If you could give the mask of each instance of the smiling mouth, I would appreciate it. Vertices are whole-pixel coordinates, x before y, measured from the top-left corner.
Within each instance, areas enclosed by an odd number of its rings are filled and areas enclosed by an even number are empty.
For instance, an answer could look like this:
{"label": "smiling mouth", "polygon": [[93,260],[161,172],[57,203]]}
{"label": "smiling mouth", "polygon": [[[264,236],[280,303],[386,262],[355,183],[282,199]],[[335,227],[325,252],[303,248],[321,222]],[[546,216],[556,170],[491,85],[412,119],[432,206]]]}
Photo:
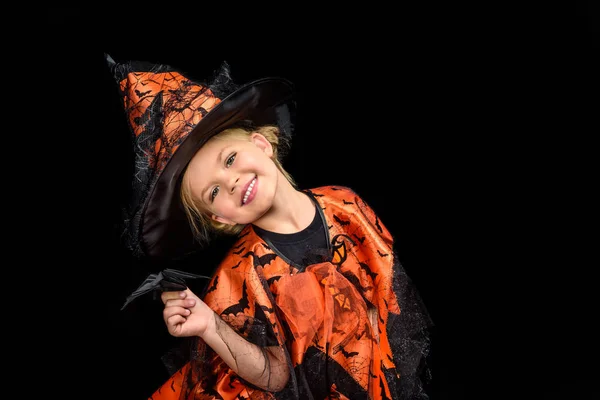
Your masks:
{"label": "smiling mouth", "polygon": [[255,177],[251,182],[246,191],[243,197],[242,201],[242,205],[244,205],[247,201],[252,192],[254,186],[257,178]]}

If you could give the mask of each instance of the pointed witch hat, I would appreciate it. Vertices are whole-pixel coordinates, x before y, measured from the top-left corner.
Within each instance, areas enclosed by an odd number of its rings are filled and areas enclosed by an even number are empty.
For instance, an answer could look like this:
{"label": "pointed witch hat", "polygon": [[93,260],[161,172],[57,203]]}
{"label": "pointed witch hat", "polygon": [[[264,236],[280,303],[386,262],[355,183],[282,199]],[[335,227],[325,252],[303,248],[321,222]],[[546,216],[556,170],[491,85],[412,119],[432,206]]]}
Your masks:
{"label": "pointed witch hat", "polygon": [[186,166],[199,148],[213,136],[224,129],[239,123],[249,122],[256,126],[266,124],[275,124],[279,126],[282,135],[292,135],[292,117],[294,109],[293,86],[289,80],[277,77],[267,77],[239,86],[232,82],[228,66],[225,62],[209,83],[204,84],[185,77],[181,72],[166,64],[157,64],[141,61],[117,62],[107,53],[105,57],[111,73],[117,83],[132,136],[135,157],[131,204],[126,212],[124,239],[127,246],[135,256],[174,259],[192,252],[198,248],[179,197],[181,179]]}

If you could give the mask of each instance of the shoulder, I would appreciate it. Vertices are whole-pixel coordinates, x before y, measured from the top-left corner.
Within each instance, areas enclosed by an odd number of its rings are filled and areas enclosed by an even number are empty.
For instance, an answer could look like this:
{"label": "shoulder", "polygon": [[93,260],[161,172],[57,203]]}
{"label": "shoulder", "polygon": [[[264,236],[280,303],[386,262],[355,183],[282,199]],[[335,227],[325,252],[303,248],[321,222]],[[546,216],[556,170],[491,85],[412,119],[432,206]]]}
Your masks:
{"label": "shoulder", "polygon": [[312,195],[323,208],[328,207],[331,209],[348,214],[351,214],[363,223],[372,225],[376,230],[384,239],[389,244],[394,243],[391,235],[376,213],[370,206],[354,189],[344,186],[332,186],[319,187],[308,190],[307,192]]}
{"label": "shoulder", "polygon": [[364,199],[352,188],[345,186],[328,185],[310,189],[305,191],[306,192],[314,197],[319,203],[339,203],[345,205],[349,205],[353,204],[359,208],[369,208]]}
{"label": "shoulder", "polygon": [[327,186],[323,186],[304,191],[312,196],[323,208],[328,206],[344,212],[353,214],[357,212],[366,213],[373,217],[375,216],[373,211],[359,194],[351,188],[346,186],[340,186],[331,185]]}
{"label": "shoulder", "polygon": [[355,198],[359,197],[357,193],[351,188],[346,186],[328,185],[315,188],[304,190],[315,197],[326,197],[334,199],[344,199]]}
{"label": "shoulder", "polygon": [[223,272],[230,273],[230,270],[237,270],[234,272],[246,272],[247,269],[253,266],[253,255],[257,254],[262,255],[265,250],[264,242],[255,232],[248,223],[231,243],[221,259],[216,272],[222,273]]}

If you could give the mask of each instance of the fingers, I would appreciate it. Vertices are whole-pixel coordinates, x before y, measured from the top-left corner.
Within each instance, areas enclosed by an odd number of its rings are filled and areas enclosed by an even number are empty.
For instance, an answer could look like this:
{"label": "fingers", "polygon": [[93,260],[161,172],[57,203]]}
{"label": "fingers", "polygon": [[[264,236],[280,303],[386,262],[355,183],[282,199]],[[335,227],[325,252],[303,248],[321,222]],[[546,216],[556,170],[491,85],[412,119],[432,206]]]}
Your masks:
{"label": "fingers", "polygon": [[184,330],[190,330],[187,328],[184,329],[184,325],[189,317],[192,315],[192,311],[198,303],[202,304],[202,300],[199,300],[189,289],[185,291],[173,292],[165,292],[161,293],[161,299],[163,302],[165,307],[163,310],[163,318],[170,333],[175,336],[185,335]]}
{"label": "fingers", "polygon": [[174,306],[164,308],[163,314],[165,322],[169,325],[173,325],[182,323],[186,321],[188,316],[192,313],[190,310],[186,308]]}
{"label": "fingers", "polygon": [[161,299],[164,304],[168,300],[170,300],[183,299],[187,297],[187,292],[185,291],[166,291],[161,293]]}
{"label": "fingers", "polygon": [[178,297],[172,298],[174,296],[164,296],[168,299],[162,301],[166,302],[165,303],[165,307],[163,311],[163,317],[165,321],[168,325],[173,325],[180,324],[186,321],[186,319],[191,313],[190,309],[196,305],[196,301],[190,298],[186,298],[182,299]]}
{"label": "fingers", "polygon": [[192,298],[187,298],[183,299],[179,298],[174,298],[176,299],[163,299],[163,304],[164,302],[165,307],[180,306],[178,307],[190,308],[195,306],[196,304],[196,300]]}
{"label": "fingers", "polygon": [[[185,323],[187,319],[191,314],[191,310],[180,305],[169,305],[164,307],[163,314],[163,318],[167,326],[168,331],[173,335],[178,335],[181,330],[181,325]],[[176,301],[180,303],[186,302],[181,300],[169,300],[170,303]]]}
{"label": "fingers", "polygon": [[174,336],[180,336],[182,332],[183,326],[187,320],[184,316],[177,314],[165,319],[166,326],[169,333]]}

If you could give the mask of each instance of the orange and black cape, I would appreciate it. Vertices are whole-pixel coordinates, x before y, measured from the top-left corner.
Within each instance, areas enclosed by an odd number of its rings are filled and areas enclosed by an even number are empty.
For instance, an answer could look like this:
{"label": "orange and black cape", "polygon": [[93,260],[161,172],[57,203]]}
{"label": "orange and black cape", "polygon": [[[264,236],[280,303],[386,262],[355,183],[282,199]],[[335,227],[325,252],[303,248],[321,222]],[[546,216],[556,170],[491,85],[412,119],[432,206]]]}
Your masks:
{"label": "orange and black cape", "polygon": [[203,299],[222,319],[248,340],[260,346],[283,346],[292,372],[287,387],[278,392],[262,391],[238,376],[199,338],[189,361],[151,395],[151,400],[253,399],[427,399],[420,378],[429,348],[428,332],[431,322],[417,292],[395,255],[393,237],[370,207],[353,191],[345,187],[327,186],[306,191],[316,202],[328,235],[330,250],[329,260],[302,269],[283,257],[248,225],[220,265],[206,288]]}

